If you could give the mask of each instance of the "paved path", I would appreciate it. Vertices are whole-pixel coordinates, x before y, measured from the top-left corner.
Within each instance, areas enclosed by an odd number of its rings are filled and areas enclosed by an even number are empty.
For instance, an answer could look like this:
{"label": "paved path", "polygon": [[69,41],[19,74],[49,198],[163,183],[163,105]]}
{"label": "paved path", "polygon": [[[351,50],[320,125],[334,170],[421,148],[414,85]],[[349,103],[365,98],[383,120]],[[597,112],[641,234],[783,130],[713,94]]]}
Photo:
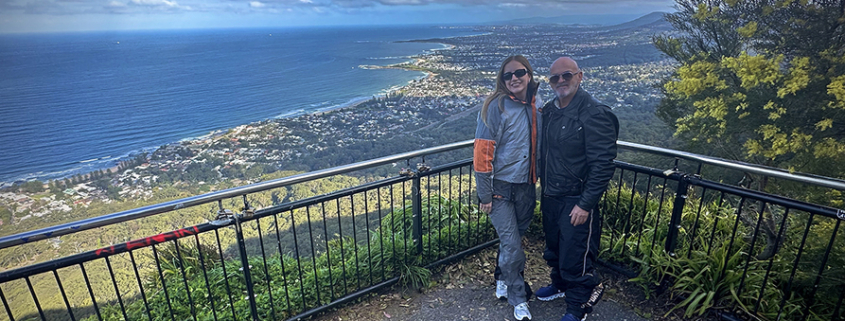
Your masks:
{"label": "paved path", "polygon": [[[513,308],[505,301],[496,300],[493,295],[493,286],[484,288],[444,289],[438,289],[417,298],[419,307],[406,316],[382,320],[411,320],[430,321],[453,320],[480,320],[513,321]],[[605,300],[597,305],[593,313],[589,315],[588,320],[593,321],[605,320],[626,321],[636,321],[647,320],[638,316],[629,308],[617,302]],[[533,316],[532,321],[557,321],[562,317],[566,305],[561,298],[551,302],[546,302],[535,300],[528,302]]]}
{"label": "paved path", "polygon": [[[513,308],[505,300],[497,300],[494,295],[494,285],[492,270],[495,257],[495,248],[489,248],[477,254],[470,256],[459,262],[448,266],[437,272],[432,279],[437,283],[420,294],[418,291],[403,291],[395,287],[387,290],[356,303],[314,318],[313,320],[330,321],[357,320],[414,321],[473,320],[488,321],[514,321]],[[587,320],[592,321],[612,320],[617,321],[639,321],[648,320],[637,315],[626,297],[620,294],[619,282],[625,278],[609,276],[610,271],[600,271],[605,277],[607,289],[604,297]],[[528,258],[526,278],[535,291],[546,284],[548,269],[542,259],[542,241],[524,242]],[[547,302],[532,299],[529,304],[533,317],[532,321],[557,321],[562,317],[566,305],[563,299]]]}

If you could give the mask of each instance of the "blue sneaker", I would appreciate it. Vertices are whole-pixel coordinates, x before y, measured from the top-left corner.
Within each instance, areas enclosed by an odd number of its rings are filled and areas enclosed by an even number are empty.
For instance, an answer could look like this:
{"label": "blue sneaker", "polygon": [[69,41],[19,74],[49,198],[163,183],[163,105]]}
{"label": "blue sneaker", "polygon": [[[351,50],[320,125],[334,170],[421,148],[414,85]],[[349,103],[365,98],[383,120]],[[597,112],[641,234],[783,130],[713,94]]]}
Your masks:
{"label": "blue sneaker", "polygon": [[568,313],[564,315],[560,321],[582,321],[586,320],[586,315],[581,319],[579,319],[572,314],[570,313]]}
{"label": "blue sneaker", "polygon": [[534,293],[540,301],[551,301],[555,299],[565,297],[565,292],[560,290],[552,284],[545,287],[541,288]]}

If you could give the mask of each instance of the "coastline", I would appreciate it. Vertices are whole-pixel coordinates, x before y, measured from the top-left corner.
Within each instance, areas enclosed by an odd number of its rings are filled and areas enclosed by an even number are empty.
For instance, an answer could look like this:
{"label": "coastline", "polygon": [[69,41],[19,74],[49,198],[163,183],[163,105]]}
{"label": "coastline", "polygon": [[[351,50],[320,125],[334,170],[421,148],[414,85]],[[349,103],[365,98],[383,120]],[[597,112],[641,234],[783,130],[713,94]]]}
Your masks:
{"label": "coastline", "polygon": [[[336,112],[344,111],[350,109],[372,102],[377,97],[383,97],[398,92],[406,90],[414,81],[421,79],[432,79],[438,76],[438,74],[421,66],[424,57],[435,55],[436,51],[456,49],[455,45],[430,40],[439,40],[444,38],[435,39],[396,41],[397,43],[404,42],[424,42],[442,44],[445,47],[426,50],[413,56],[413,59],[403,62],[386,65],[359,65],[358,67],[364,69],[395,69],[420,72],[424,74],[424,76],[413,79],[402,85],[393,86],[385,89],[381,92],[371,97],[361,97],[361,100],[352,99],[348,103],[339,104],[334,107],[282,117],[270,118],[263,120],[249,123],[222,130],[219,130],[197,138],[185,140],[187,142],[195,142],[204,140],[212,137],[215,132],[226,132],[240,126],[260,125],[270,121],[285,119],[293,119],[305,116],[324,116]],[[417,68],[408,68],[407,65],[417,66]],[[465,36],[446,37],[449,38],[457,38]]]}
{"label": "coastline", "polygon": [[[88,170],[73,169],[60,171],[70,173],[51,178],[38,178],[44,176],[44,172],[27,174],[27,176],[6,181],[0,181],[0,188],[11,187],[25,182],[40,181],[46,185],[52,181],[60,181],[70,179],[77,176],[90,177],[94,172],[105,171],[116,173],[124,162],[131,161],[136,157],[145,153],[149,155],[167,146],[185,143],[189,144],[209,140],[213,140],[215,136],[222,136],[236,128],[243,126],[256,126],[283,119],[290,120],[305,116],[324,116],[358,107],[372,102],[375,98],[388,96],[397,92],[405,91],[412,83],[421,79],[434,79],[438,74],[419,65],[425,57],[433,55],[442,50],[452,50],[456,46],[431,40],[440,40],[445,38],[433,38],[413,40],[393,41],[394,43],[413,42],[422,42],[438,44],[443,48],[425,49],[412,56],[410,60],[386,65],[359,65],[358,68],[365,69],[393,69],[419,72],[423,75],[414,78],[403,84],[385,88],[373,96],[364,96],[353,98],[346,102],[327,108],[309,111],[305,110],[291,112],[281,115],[225,128],[214,130],[202,135],[184,138],[154,147],[147,147],[129,152],[124,155],[107,160],[107,166],[95,166],[97,162],[78,162],[91,165]],[[449,38],[459,38],[465,36],[454,36]]]}

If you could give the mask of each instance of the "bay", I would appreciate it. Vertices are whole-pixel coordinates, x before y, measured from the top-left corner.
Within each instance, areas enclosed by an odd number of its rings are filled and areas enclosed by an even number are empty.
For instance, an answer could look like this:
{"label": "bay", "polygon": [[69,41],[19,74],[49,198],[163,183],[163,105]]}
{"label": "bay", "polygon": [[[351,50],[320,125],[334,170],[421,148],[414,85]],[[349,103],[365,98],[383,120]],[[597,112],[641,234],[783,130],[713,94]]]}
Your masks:
{"label": "bay", "polygon": [[0,184],[33,179],[50,180],[114,166],[117,161],[162,145],[265,119],[287,117],[341,107],[369,98],[423,76],[420,72],[395,69],[364,69],[361,65],[388,65],[410,60],[412,56],[444,46],[440,44],[396,41],[470,35],[469,28],[441,28],[433,26],[380,26],[376,27],[344,27],[268,29],[156,31],[0,35]]}

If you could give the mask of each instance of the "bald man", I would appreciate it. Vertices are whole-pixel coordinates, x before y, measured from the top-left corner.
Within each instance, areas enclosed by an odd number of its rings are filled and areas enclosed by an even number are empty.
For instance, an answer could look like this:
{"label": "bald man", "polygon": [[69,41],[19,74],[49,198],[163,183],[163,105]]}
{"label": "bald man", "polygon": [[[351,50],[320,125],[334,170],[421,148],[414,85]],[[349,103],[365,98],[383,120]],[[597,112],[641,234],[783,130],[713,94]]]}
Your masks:
{"label": "bald man", "polygon": [[561,321],[576,321],[585,319],[601,296],[603,287],[595,270],[595,263],[600,242],[601,218],[598,207],[598,202],[615,170],[614,160],[617,154],[618,120],[607,105],[601,103],[580,87],[583,75],[576,62],[567,56],[556,60],[551,66],[549,83],[557,96],[542,107],[542,132],[540,164],[539,170],[543,196],[541,202],[546,245],[543,257],[551,267],[551,284],[535,292],[539,300],[549,301],[559,298],[566,298],[567,310]]}

